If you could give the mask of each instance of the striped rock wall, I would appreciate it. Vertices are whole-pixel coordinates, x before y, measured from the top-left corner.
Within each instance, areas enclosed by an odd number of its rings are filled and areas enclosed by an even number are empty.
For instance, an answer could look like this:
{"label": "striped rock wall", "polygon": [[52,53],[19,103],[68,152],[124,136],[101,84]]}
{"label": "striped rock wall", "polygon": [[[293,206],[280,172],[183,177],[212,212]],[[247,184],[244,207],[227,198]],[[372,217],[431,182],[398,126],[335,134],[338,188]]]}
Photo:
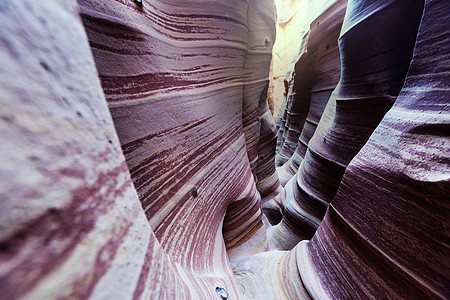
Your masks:
{"label": "striped rock wall", "polygon": [[[340,58],[337,42],[345,13],[347,1],[337,1],[326,10],[310,24],[308,33],[304,36],[302,42],[301,53],[287,82],[287,89],[286,102],[280,114],[277,118],[278,129],[276,163],[280,166],[276,169],[282,186],[286,186],[287,182],[295,175],[306,153],[309,141],[314,133],[318,123],[332,91],[338,82],[340,73]],[[279,224],[283,215],[285,193],[291,194],[292,183],[273,200],[263,204],[263,210],[272,224]]]}
{"label": "striped rock wall", "polygon": [[[0,4],[2,66],[0,87],[2,96],[1,137],[7,140],[2,144],[0,266],[1,299],[95,298],[110,299],[213,299],[219,297],[216,288],[224,288],[232,299],[239,299],[239,292],[228,260],[267,249],[256,179],[262,194],[276,193],[279,187],[274,166],[274,152],[266,149],[275,145],[275,131],[264,102],[273,37],[274,10],[270,2],[246,2],[212,3],[146,2],[141,6],[132,1],[110,1],[106,4],[94,1],[64,2],[47,0],[38,2],[8,1]],[[262,137],[247,141],[244,131],[249,129]],[[249,120],[243,127],[243,114],[252,115]]]}
{"label": "striped rock wall", "polygon": [[328,8],[339,0],[274,0],[277,10],[276,40],[273,46],[273,57],[270,69],[270,80],[268,94],[268,101],[274,116],[278,116],[281,108],[285,99],[285,87],[283,82],[290,77],[290,72],[292,72],[293,66],[298,60],[302,52],[301,48],[303,39],[310,29],[311,22],[319,16]]}
{"label": "striped rock wall", "polygon": [[[0,299],[220,299],[218,287],[226,290],[230,299],[399,299],[450,298],[448,223],[450,109],[448,103],[449,61],[448,1],[426,0],[412,63],[399,97],[365,144],[346,169],[341,185],[312,241],[301,241],[290,251],[270,251],[252,255],[267,250],[259,205],[261,191],[273,189],[274,185],[261,186],[263,176],[274,176],[265,154],[274,153],[274,132],[265,101],[266,81],[260,78],[247,82],[251,64],[244,68],[247,59],[255,59],[255,66],[263,67],[267,44],[257,37],[270,35],[271,6],[245,2],[247,11],[242,12],[235,3],[222,3],[209,7],[193,2],[181,7],[179,1],[159,3],[109,2],[79,1],[80,7],[73,1],[7,1],[0,2],[0,137]],[[392,1],[380,8],[376,2],[349,0],[346,40],[381,10],[389,16],[400,17],[398,5],[407,1]],[[246,139],[245,131],[256,126],[243,127],[244,107],[250,105],[257,110],[260,138],[253,140]],[[358,85],[342,87],[342,95],[366,91],[363,79]],[[261,26],[268,24],[264,34],[252,34],[251,19]],[[187,57],[203,56],[201,69]],[[257,163],[251,163],[251,147],[257,149]],[[199,12],[186,16],[187,6]],[[381,91],[390,85],[380,79]],[[217,9],[217,14],[206,14],[207,9]],[[179,20],[192,21],[181,26]],[[219,59],[206,60],[210,54]],[[235,71],[236,81],[230,78]]]}
{"label": "striped rock wall", "polygon": [[[285,113],[281,122],[284,126],[279,129],[280,150],[277,152],[276,161],[280,167],[278,173],[283,187],[297,171],[300,164],[306,153],[309,140],[313,135],[332,92],[335,88],[339,80],[340,70],[340,60],[338,44],[338,39],[345,13],[347,0],[336,2],[311,23],[309,32],[303,40],[305,50],[295,65],[291,77],[287,98],[289,102],[284,109]],[[284,136],[282,132],[290,132]]]}
{"label": "striped rock wall", "polygon": [[[260,99],[267,85],[272,42],[274,38],[274,7],[270,1],[248,1],[211,2],[207,5],[200,1],[146,1],[141,5],[131,1],[108,1],[106,5],[97,5],[96,1],[80,0],[81,12],[101,81],[134,184],[151,227],[162,246],[176,262],[199,273],[212,272],[218,265],[211,253],[218,251],[217,257],[223,257],[225,249],[221,243],[222,230],[229,255],[263,250],[267,247],[260,206],[261,197],[278,193],[280,188],[273,161],[274,157],[275,130],[266,105]],[[250,249],[241,245],[245,242],[258,245]],[[268,147],[269,153],[264,156],[259,154],[267,151],[264,146]],[[241,246],[247,250],[234,251]]]}
{"label": "striped rock wall", "polygon": [[[199,293],[179,267],[171,261],[154,236],[140,204],[129,173],[100,84],[85,32],[80,20],[76,2],[47,0],[34,2],[22,1],[3,1],[0,5],[0,104],[1,167],[0,179],[0,299],[128,299],[133,298],[182,297],[198,298]],[[215,283],[224,285],[233,283],[224,276]]]}
{"label": "striped rock wall", "polygon": [[[450,253],[448,236],[449,220],[448,196],[450,191],[450,168],[449,155],[450,109],[448,100],[449,82],[449,65],[436,63],[450,60],[448,46],[450,35],[448,23],[449,2],[442,0],[426,0],[425,6],[410,68],[404,85],[394,105],[384,117],[365,145],[348,166],[339,189],[315,235],[310,241],[301,241],[292,251],[271,251],[247,258],[238,265],[241,284],[246,287],[245,297],[259,299],[448,299],[450,295],[449,257]],[[349,7],[355,7],[355,1],[349,1]]]}
{"label": "striped rock wall", "polygon": [[349,1],[339,40],[339,46],[342,66],[340,82],[331,97],[316,129],[308,144],[308,148],[297,172],[286,185],[283,193],[274,199],[275,207],[284,207],[283,217],[280,223],[268,231],[271,246],[280,249],[292,249],[301,239],[310,239],[313,235],[324,216],[328,205],[334,198],[347,165],[366,142],[385,114],[393,104],[403,84],[410,62],[423,7],[423,1],[412,1],[399,0],[382,2],[360,1]]}

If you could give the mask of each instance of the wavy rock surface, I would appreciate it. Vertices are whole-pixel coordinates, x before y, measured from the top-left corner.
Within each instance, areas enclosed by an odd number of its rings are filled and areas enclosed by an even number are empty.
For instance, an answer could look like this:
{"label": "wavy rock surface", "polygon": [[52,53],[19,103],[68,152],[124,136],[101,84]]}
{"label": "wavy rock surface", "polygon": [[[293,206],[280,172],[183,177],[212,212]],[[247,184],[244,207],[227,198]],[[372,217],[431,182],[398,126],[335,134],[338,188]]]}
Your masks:
{"label": "wavy rock surface", "polygon": [[[79,18],[76,3],[46,0],[37,2],[17,1],[5,1],[0,4],[0,61],[0,92],[1,96],[0,125],[1,144],[0,203],[0,299],[124,299],[143,296],[147,298],[166,297],[195,297],[199,295],[194,285],[185,283],[188,277],[165,254],[152,232],[136,194],[100,84],[85,32]],[[215,282],[223,285],[231,281],[224,278]]]}
{"label": "wavy rock surface", "polygon": [[[75,1],[7,1],[0,2],[0,137],[0,299],[221,299],[216,287],[224,287],[230,299],[399,299],[450,298],[447,195],[450,191],[448,73],[450,32],[448,25],[449,3],[443,0],[427,0],[409,72],[398,99],[347,168],[338,192],[312,240],[300,242],[292,251],[271,251],[248,256],[267,249],[259,204],[261,192],[277,188],[259,178],[273,178],[274,130],[264,99],[267,86],[267,46],[264,38],[271,33],[272,8],[268,2],[249,3],[243,11],[237,2],[217,3],[209,7],[200,2],[144,2],[143,7],[133,2],[111,1],[101,7],[101,2],[80,0],[84,29]],[[399,17],[398,9],[412,1],[392,1],[380,8],[376,2],[351,0],[343,32],[343,71],[361,53],[348,50],[359,29],[382,9],[392,18]],[[337,95],[348,97],[373,94],[373,83],[362,77],[349,77]],[[347,98],[337,99],[324,112],[334,111],[335,129],[354,120],[352,113],[341,115],[338,109],[360,107]],[[394,93],[390,67],[378,78],[367,70],[376,79],[375,90]],[[372,58],[375,66],[385,65],[386,53]],[[259,138],[246,139],[245,130],[259,131]],[[243,115],[261,123],[243,126]],[[257,115],[245,110],[246,106],[256,109]],[[248,158],[257,153],[256,163]],[[316,132],[326,128],[321,122]]]}
{"label": "wavy rock surface", "polygon": [[[247,53],[246,51],[243,75],[244,85],[242,107],[242,124],[246,142],[247,150],[251,168],[257,183],[257,188],[262,198],[262,201],[266,201],[280,192],[281,188],[276,171],[274,161],[274,154],[277,132],[267,101],[267,91],[269,82],[267,76],[269,71],[266,67],[270,65],[271,58],[272,42],[275,39],[274,28],[275,13],[272,5],[268,5],[268,1],[264,3],[250,1],[249,4],[247,19]],[[261,39],[264,39],[264,45],[261,45]]]}
{"label": "wavy rock surface", "polygon": [[[366,142],[385,114],[393,104],[403,84],[411,58],[423,5],[420,1],[410,2],[400,0],[374,3],[367,1],[349,1],[339,41],[342,68],[340,81],[335,92],[329,101],[317,128],[309,142],[308,149],[296,175],[288,183],[280,202],[284,200],[284,214],[280,223],[270,229],[269,236],[272,246],[281,249],[290,249],[303,239],[310,239],[324,216],[328,205],[334,198],[347,165]],[[403,13],[394,18],[398,11]]]}
{"label": "wavy rock surface", "polygon": [[325,10],[337,0],[274,0],[277,7],[276,39],[273,48],[273,58],[271,63],[269,88],[268,93],[268,101],[274,116],[278,116],[285,100],[285,88],[283,83],[297,61],[302,53],[301,47],[303,38],[309,30],[311,21],[318,17]]}
{"label": "wavy rock surface", "polygon": [[301,49],[302,54],[296,64],[294,69],[294,73],[289,80],[284,82],[286,91],[286,99],[282,110],[277,118],[276,122],[278,130],[276,148],[276,157],[275,162],[277,169],[285,163],[294,152],[299,136],[300,131],[304,124],[310,107],[311,72],[310,67],[310,59],[307,51],[307,47],[309,34],[304,37]]}
{"label": "wavy rock surface", "polygon": [[[295,65],[287,95],[288,107],[284,109],[288,120],[280,122],[285,126],[280,129],[279,139],[281,144],[275,160],[281,166],[278,170],[283,187],[297,171],[300,164],[306,153],[309,140],[313,135],[332,92],[335,88],[339,80],[340,68],[340,60],[338,44],[338,39],[345,13],[347,1],[337,1],[311,23],[309,32],[303,40],[306,49]],[[286,130],[293,133],[282,136]]]}
{"label": "wavy rock surface", "polygon": [[[9,62],[1,68],[2,119],[1,136],[9,140],[2,144],[1,225],[1,298],[129,298],[212,299],[218,297],[216,287],[225,288],[231,298],[239,298],[239,291],[232,274],[227,251],[231,258],[262,251],[267,247],[256,183],[248,157],[270,152],[265,159],[254,164],[255,174],[262,180],[272,180],[273,184],[260,189],[270,193],[278,188],[272,151],[266,149],[266,144],[274,149],[275,133],[262,99],[267,85],[271,45],[264,42],[267,36],[273,41],[273,6],[268,2],[249,3],[231,2],[206,6],[198,2],[146,2],[141,6],[132,2],[111,1],[101,6],[95,1],[78,1],[91,48],[79,19],[75,2],[61,3],[48,0],[37,3],[10,1],[1,4],[2,24],[2,61]],[[259,113],[245,124],[262,136],[254,141],[245,140],[242,117],[244,103]],[[101,82],[112,116],[108,110],[90,51],[92,48]]]}
{"label": "wavy rock surface", "polygon": [[[448,102],[449,76],[449,65],[434,62],[450,60],[450,52],[442,47],[450,42],[450,31],[445,21],[450,8],[447,1],[433,0],[426,2],[412,61],[405,83],[394,105],[385,116],[368,141],[348,166],[336,196],[330,205],[324,219],[311,241],[302,241],[290,252],[271,251],[248,258],[239,265],[241,280],[247,289],[245,295],[259,295],[258,299],[266,298],[279,299],[448,299],[450,295],[448,231],[442,228],[448,228],[448,195],[450,191],[449,150],[450,108]],[[353,1],[348,1],[351,8]]]}
{"label": "wavy rock surface", "polygon": [[95,1],[80,0],[81,12],[103,87],[134,184],[149,222],[162,247],[172,259],[201,282],[199,289],[215,290],[212,278],[220,277],[227,281],[223,285],[235,296],[234,283],[228,278],[231,271],[226,254],[233,260],[267,248],[260,204],[261,199],[280,192],[280,187],[274,164],[275,130],[265,99],[274,30],[274,7],[270,1],[247,1],[211,2],[207,5],[200,1],[146,1],[141,5],[112,0],[101,6]]}

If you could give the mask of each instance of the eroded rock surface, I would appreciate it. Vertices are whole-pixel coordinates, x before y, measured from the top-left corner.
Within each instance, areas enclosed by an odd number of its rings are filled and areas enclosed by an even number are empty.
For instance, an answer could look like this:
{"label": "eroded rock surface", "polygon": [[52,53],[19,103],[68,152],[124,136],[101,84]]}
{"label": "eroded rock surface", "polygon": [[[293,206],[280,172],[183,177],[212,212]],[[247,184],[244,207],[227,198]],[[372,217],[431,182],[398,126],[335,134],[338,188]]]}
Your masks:
{"label": "eroded rock surface", "polygon": [[[310,239],[324,216],[328,205],[334,198],[347,165],[365,143],[395,100],[403,84],[410,62],[424,3],[417,1],[411,3],[404,1],[375,2],[367,1],[349,1],[339,40],[342,71],[339,83],[331,97],[316,129],[308,144],[308,148],[296,174],[286,185],[284,193],[274,200],[278,207],[284,207],[283,218],[279,224],[270,229],[269,236],[272,246],[284,250],[290,249],[303,239]],[[312,89],[311,98],[316,94],[327,96],[330,90],[317,93]],[[397,11],[403,12],[394,18]],[[310,124],[305,122],[305,129]],[[334,82],[329,78],[329,83]]]}
{"label": "eroded rock surface", "polygon": [[268,103],[272,111],[274,116],[278,116],[283,104],[285,97],[285,89],[284,85],[285,77],[289,75],[294,65],[302,54],[302,40],[309,30],[311,22],[327,9],[336,0],[275,0],[277,12],[276,39],[273,48],[273,56],[271,64],[270,79],[268,94]]}
{"label": "eroded rock surface", "polygon": [[412,61],[405,83],[394,105],[385,116],[365,145],[348,166],[339,189],[315,235],[310,241],[302,241],[291,251],[271,251],[248,258],[239,265],[241,279],[248,295],[262,294],[264,298],[327,299],[447,299],[450,295],[448,269],[449,265],[447,232],[441,228],[447,228],[449,209],[447,205],[450,186],[450,178],[448,154],[449,143],[450,111],[447,98],[449,84],[448,65],[436,65],[431,62],[449,60],[450,52],[436,46],[446,44],[449,40],[449,30],[445,23],[435,21],[444,19],[449,7],[447,1],[426,1]]}
{"label": "eroded rock surface", "polygon": [[281,178],[281,183],[283,187],[296,172],[306,153],[309,141],[313,135],[328,101],[340,78],[340,58],[338,44],[338,39],[345,13],[347,1],[337,1],[317,18],[312,21],[308,34],[303,39],[304,49],[302,54],[296,63],[289,79],[287,101],[282,118],[279,122],[281,125],[278,134],[278,145],[276,162],[279,167],[278,172]]}
{"label": "eroded rock surface", "polygon": [[[266,102],[271,43],[274,39],[274,9],[270,1],[142,1],[123,1],[67,0],[17,1],[7,0],[0,3],[0,199],[0,299],[224,299],[388,299],[449,298],[448,196],[450,192],[448,74],[449,50],[448,1],[434,0],[420,1],[349,1],[340,41],[342,69],[340,83],[325,109],[298,171],[275,200],[285,207],[281,226],[270,228],[275,247],[293,249],[289,251],[269,251],[260,207],[281,190],[275,169],[275,127]],[[317,90],[328,86],[320,79]],[[317,49],[325,45],[319,37]]]}
{"label": "eroded rock surface", "polygon": [[99,81],[85,32],[80,20],[76,3],[46,0],[33,2],[21,1],[5,1],[0,4],[0,62],[0,93],[1,97],[0,124],[1,145],[0,204],[0,299],[126,299],[142,295],[148,298],[164,297],[173,298],[177,295],[184,297],[199,295],[193,285],[184,283],[186,278],[170,260],[151,231],[135,191]]}
{"label": "eroded rock surface", "polygon": [[[2,137],[8,139],[2,146],[2,231],[1,266],[2,298],[127,298],[212,299],[218,296],[215,287],[224,288],[231,298],[239,298],[239,291],[232,274],[227,251],[231,258],[262,251],[267,248],[256,179],[271,181],[271,185],[259,186],[261,193],[276,193],[279,186],[275,171],[273,150],[263,159],[258,160],[259,152],[267,152],[264,146],[275,148],[275,131],[267,115],[264,93],[268,80],[271,45],[266,39],[273,40],[274,9],[270,2],[246,3],[236,2],[203,4],[194,2],[181,4],[177,1],[135,3],[79,1],[81,15],[89,38],[89,43],[79,18],[77,3],[59,3],[51,0],[28,4],[23,1],[8,1],[2,4],[2,60],[8,63],[2,66]],[[244,123],[251,133],[247,140],[244,134],[243,113],[250,115]],[[90,51],[94,54],[99,78]],[[110,116],[103,93],[109,103]]]}

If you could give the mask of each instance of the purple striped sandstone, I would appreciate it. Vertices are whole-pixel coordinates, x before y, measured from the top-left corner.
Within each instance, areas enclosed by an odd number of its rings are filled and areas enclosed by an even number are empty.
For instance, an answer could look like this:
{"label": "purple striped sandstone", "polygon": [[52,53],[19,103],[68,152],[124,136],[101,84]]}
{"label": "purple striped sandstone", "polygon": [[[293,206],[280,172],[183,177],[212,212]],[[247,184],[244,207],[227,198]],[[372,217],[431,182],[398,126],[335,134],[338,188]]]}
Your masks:
{"label": "purple striped sandstone", "polygon": [[[271,251],[248,258],[240,263],[240,280],[246,288],[245,294],[246,298],[270,299],[446,299],[450,297],[448,221],[449,210],[448,199],[450,189],[449,154],[450,110],[448,101],[449,81],[449,65],[436,63],[450,60],[448,47],[450,36],[448,21],[449,3],[443,0],[426,1],[411,65],[404,85],[392,109],[387,113],[366,144],[348,166],[334,201],[330,204],[325,217],[311,241],[301,241],[291,252]],[[349,1],[350,8],[354,1]]]}
{"label": "purple striped sandstone", "polygon": [[[216,299],[215,286],[225,287],[232,299],[381,299],[449,298],[448,195],[450,191],[449,156],[448,65],[450,36],[448,22],[449,4],[443,0],[427,0],[409,74],[396,102],[347,169],[335,198],[311,241],[303,241],[289,252],[273,251],[251,256],[239,263],[238,259],[265,249],[257,189],[255,176],[273,176],[267,161],[257,162],[252,170],[247,146],[255,148],[258,156],[270,153],[265,146],[274,148],[273,123],[267,118],[261,122],[257,142],[246,140],[242,123],[243,105],[245,101],[257,108],[259,118],[263,120],[267,108],[264,99],[266,80],[246,81],[244,64],[252,35],[248,22],[254,21],[269,32],[270,6],[249,4],[239,20],[239,5],[224,4],[213,14],[204,14],[209,8],[192,2],[181,8],[174,2],[157,3],[153,10],[139,9],[132,1],[124,3],[110,1],[108,8],[81,1],[81,10],[91,49],[74,1],[7,1],[0,3],[0,104],[1,168],[0,179],[0,299]],[[378,4],[349,1],[351,19],[346,18],[350,34],[357,34]],[[343,95],[363,94],[369,90],[362,86],[341,86]],[[94,54],[100,77],[113,117],[108,110],[90,49]],[[344,49],[343,71],[356,54]],[[189,57],[204,56],[203,66],[197,69]],[[245,85],[261,94],[244,97]],[[220,32],[219,40],[207,40],[211,32]],[[194,8],[197,13],[186,16],[186,7]],[[178,55],[186,55],[176,63],[168,63]],[[228,262],[227,250],[235,268],[233,273]],[[264,39],[260,45],[263,58],[266,44]],[[209,54],[222,59],[208,61]],[[232,46],[214,46],[219,41]],[[394,8],[400,1],[390,1]],[[230,59],[223,63],[225,52]],[[197,186],[197,195],[190,190]]]}
{"label": "purple striped sandstone", "polygon": [[[267,247],[257,189],[248,158],[256,153],[248,151],[242,125],[243,101],[254,102],[258,111],[257,118],[266,119],[265,106],[259,101],[267,82],[271,46],[264,39],[272,40],[273,7],[267,4],[216,3],[209,5],[190,3],[193,12],[185,14],[186,4],[145,2],[142,10],[131,1],[126,3],[112,1],[100,7],[94,2],[80,1],[81,11],[102,84],[121,142],[117,138],[100,86],[86,37],[73,2],[62,4],[49,0],[38,3],[6,2],[2,6],[2,57],[9,63],[2,66],[2,137],[8,140],[2,146],[2,173],[1,298],[169,298],[212,299],[216,297],[215,286],[226,288],[231,298],[240,298],[227,254],[261,251]],[[266,135],[249,144],[257,151],[266,151],[263,146],[275,137],[273,126],[249,124]],[[271,154],[255,173],[261,178],[274,176],[275,170],[267,172]],[[252,16],[256,24],[250,26],[246,15]],[[140,203],[132,184],[127,166],[139,195]],[[198,192],[197,198],[190,194],[194,185]],[[127,159],[126,165],[120,150],[121,145]],[[277,179],[267,190],[277,188]],[[249,65],[244,74],[244,62]],[[249,93],[244,97],[245,85]]]}
{"label": "purple striped sandstone", "polygon": [[274,116],[279,116],[280,107],[283,103],[285,99],[285,87],[283,81],[290,77],[290,73],[294,65],[302,53],[301,48],[303,38],[310,28],[311,22],[315,19],[337,0],[275,0],[277,11],[276,39],[273,48],[273,58],[271,63],[269,88],[268,93],[268,102]]}
{"label": "purple striped sandstone", "polygon": [[[277,152],[276,163],[279,168],[292,156],[296,148],[298,139],[309,110],[311,84],[316,88],[318,81],[326,67],[321,62],[328,61],[329,67],[334,59],[339,63],[339,58],[332,59],[329,54],[338,53],[336,46],[325,50],[327,39],[333,44],[337,44],[337,37],[344,16],[346,0],[318,1],[302,1],[294,10],[300,11],[291,17],[286,11],[286,5],[292,5],[298,1],[281,1],[279,11],[282,15],[280,17],[281,26],[286,27],[286,31],[279,29],[284,46],[295,50],[297,43],[300,47],[296,56],[286,50],[281,54],[277,52],[281,46],[275,43],[274,48],[274,72],[279,73],[280,64],[287,60],[291,61],[290,66],[285,66],[283,73],[284,77],[284,100],[288,103],[283,103],[282,108],[277,114],[277,126],[279,126],[279,133],[277,141]],[[277,86],[282,85],[273,73],[272,84],[274,88],[272,97],[280,97]],[[312,108],[320,115],[323,109],[313,103]],[[290,32],[290,22],[297,32]],[[312,100],[318,100],[316,92]],[[286,55],[288,57],[278,58],[279,55]],[[327,97],[318,97],[326,99],[321,102],[326,102]],[[333,74],[340,74],[338,70]],[[307,118],[311,120],[312,114]],[[310,34],[312,39],[310,44]]]}
{"label": "purple striped sandstone", "polygon": [[[284,191],[270,201],[263,205],[263,210],[272,224],[278,224],[283,216],[285,194],[292,195],[293,180],[287,187],[288,181],[295,175],[306,153],[309,141],[314,133],[331,93],[339,81],[340,67],[340,57],[337,43],[345,12],[347,1],[337,1],[312,22],[308,33],[303,38],[302,54],[295,64],[287,89],[287,104],[283,107],[284,117],[278,116],[277,123],[282,125],[279,129],[277,142],[278,150],[276,157],[279,164],[285,163],[277,169],[281,184],[286,187]],[[283,132],[287,130],[296,133],[284,136]],[[286,126],[286,120],[290,120],[291,125]]]}
{"label": "purple striped sandstone", "polygon": [[[134,184],[147,217],[155,235],[171,259],[197,278],[200,289],[214,290],[213,281],[206,274],[227,278],[231,270],[225,254],[233,261],[240,257],[268,249],[260,206],[261,199],[279,193],[280,187],[274,164],[275,130],[264,95],[267,84],[275,22],[274,7],[270,1],[220,1],[204,3],[200,1],[145,1],[141,7],[132,1],[106,1],[104,5],[97,5],[97,1],[79,0],[82,16],[102,84]],[[218,284],[236,295],[234,281]],[[197,189],[198,197],[190,195],[193,188]]]}
{"label": "purple striped sandstone", "polygon": [[[1,100],[0,123],[1,147],[0,200],[0,299],[83,299],[87,298],[106,299],[124,299],[143,294],[148,298],[158,295],[172,299],[176,294],[194,298],[198,293],[194,285],[185,283],[187,277],[180,268],[169,260],[150,229],[132,183],[100,84],[85,32],[80,21],[76,3],[46,0],[37,2],[19,1],[5,1],[0,4],[0,61],[0,90]],[[217,284],[232,283],[224,277],[216,280]]]}
{"label": "purple striped sandstone", "polygon": [[297,171],[300,164],[306,153],[308,142],[314,133],[321,116],[329,99],[339,80],[340,68],[340,61],[339,50],[337,42],[345,13],[347,0],[336,2],[311,23],[309,33],[304,40],[307,49],[294,66],[291,85],[287,96],[291,104],[287,111],[290,117],[289,131],[295,131],[291,139],[289,135],[282,141],[283,145],[277,155],[277,161],[284,162],[278,171],[283,187]]}
{"label": "purple striped sandstone", "polygon": [[423,6],[421,1],[394,0],[381,2],[363,1],[349,1],[339,40],[341,59],[341,79],[322,116],[318,126],[308,144],[308,149],[296,175],[287,183],[278,203],[284,203],[283,217],[280,223],[269,230],[268,235],[272,247],[287,250],[293,248],[301,239],[310,239],[313,235],[324,216],[328,205],[334,198],[347,165],[365,143],[385,114],[393,104],[403,84],[411,58]]}

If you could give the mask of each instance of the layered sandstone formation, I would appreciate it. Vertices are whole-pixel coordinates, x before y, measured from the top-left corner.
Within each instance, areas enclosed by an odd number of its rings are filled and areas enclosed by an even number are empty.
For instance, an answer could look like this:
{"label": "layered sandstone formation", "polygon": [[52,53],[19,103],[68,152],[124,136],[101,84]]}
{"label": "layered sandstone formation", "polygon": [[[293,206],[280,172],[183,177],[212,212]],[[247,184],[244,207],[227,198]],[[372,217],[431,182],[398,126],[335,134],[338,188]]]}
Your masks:
{"label": "layered sandstone formation", "polygon": [[[2,153],[9,166],[2,174],[2,195],[9,195],[2,206],[2,297],[11,298],[85,297],[102,298],[173,298],[212,299],[225,291],[233,298],[239,298],[239,292],[228,261],[267,249],[260,205],[261,199],[278,193],[280,187],[275,170],[274,155],[276,132],[266,101],[267,86],[275,19],[274,8],[270,1],[209,2],[147,1],[143,3],[112,1],[100,4],[96,1],[78,1],[79,8],[88,40],[78,17],[78,8],[74,2],[61,4],[49,0],[32,4],[8,1],[2,11],[2,27],[6,30],[3,54],[10,64],[2,67],[2,94],[8,94],[2,136],[13,137]],[[25,170],[15,175],[12,167],[18,164]],[[103,92],[100,86],[90,51],[94,57]],[[24,52],[42,48],[29,57]],[[103,93],[108,101],[112,120],[104,100]],[[30,204],[32,213],[23,213]],[[18,22],[25,14],[27,22]],[[21,151],[28,144],[29,151]]]}
{"label": "layered sandstone formation", "polygon": [[0,92],[1,98],[0,123],[1,147],[0,200],[0,299],[85,299],[89,297],[99,299],[126,299],[134,296],[152,298],[158,295],[174,298],[176,294],[182,296],[199,295],[194,287],[183,282],[183,275],[164,252],[151,230],[134,189],[99,81],[84,29],[79,18],[77,4],[73,1],[46,1],[33,2],[21,1],[8,1],[0,3],[0,60]]}
{"label": "layered sandstone formation", "polygon": [[[191,12],[186,12],[186,3],[182,4],[178,1],[146,2],[142,6],[108,0],[108,5],[98,6],[95,1],[80,0],[81,12],[103,87],[134,184],[149,222],[162,246],[175,261],[199,274],[208,273],[219,267],[210,254],[219,251],[214,256],[225,258],[225,248],[221,242],[222,230],[229,255],[251,237],[255,239],[254,250],[261,251],[267,247],[260,206],[261,198],[279,193],[279,184],[273,161],[276,133],[265,101],[260,101],[268,82],[268,68],[271,56],[271,42],[274,38],[274,9],[270,1],[260,2],[251,1],[244,5],[238,1],[223,3],[219,1],[208,5],[192,2]],[[229,270],[228,263],[220,267]],[[195,188],[197,196],[191,194]]]}
{"label": "layered sandstone formation", "polygon": [[[276,201],[285,208],[282,223],[269,229],[273,246],[291,251],[269,251],[260,207],[281,190],[275,167],[276,130],[266,102],[271,49],[274,38],[274,9],[270,1],[178,1],[66,0],[20,1],[4,0],[0,5],[0,137],[0,299],[383,299],[450,298],[447,196],[450,192],[448,83],[449,33],[447,18],[450,4],[443,0],[416,1],[396,0],[381,2],[349,0],[339,42],[342,69],[340,82],[324,111],[299,168]],[[328,97],[312,93],[331,90],[327,80],[335,80],[334,62],[337,54],[332,51],[334,59],[313,60],[318,81],[312,81],[309,106]],[[342,1],[335,13],[324,14],[319,24],[335,24],[322,34],[334,34],[340,23],[334,20]],[[319,54],[325,44],[310,26],[309,45]],[[312,235],[326,210],[325,218],[310,241],[295,242]],[[422,13],[416,44],[412,51]]]}
{"label": "layered sandstone formation", "polygon": [[314,132],[332,92],[339,81],[340,67],[340,61],[339,50],[337,42],[344,17],[347,0],[336,2],[311,23],[308,34],[303,39],[302,54],[296,63],[290,77],[285,105],[283,109],[283,115],[279,117],[280,126],[278,133],[276,162],[279,167],[278,172],[281,178],[281,183],[283,187],[296,172],[306,153],[308,143]]}
{"label": "layered sandstone formation", "polygon": [[[331,93],[339,80],[340,68],[340,58],[337,42],[344,17],[347,1],[336,1],[309,25],[309,30],[302,40],[302,46],[300,50],[300,55],[293,68],[286,82],[286,96],[284,104],[277,119],[278,130],[276,164],[279,165],[277,169],[281,184],[285,186],[290,179],[295,175],[306,153],[309,141],[314,133]],[[288,187],[275,199],[263,205],[263,209],[272,224],[280,223],[283,213],[283,205],[286,193],[292,195],[292,182]]]}
{"label": "layered sandstone formation", "polygon": [[[272,247],[283,249],[292,249],[301,239],[310,239],[323,218],[329,203],[333,200],[347,165],[365,143],[395,100],[403,84],[410,62],[423,6],[418,0],[413,3],[405,1],[392,1],[381,3],[370,3],[362,1],[352,1],[348,5],[339,40],[339,48],[341,56],[341,77],[337,88],[330,98],[317,127],[308,144],[307,150],[297,172],[286,185],[283,193],[271,202],[267,208],[280,210],[283,215],[281,222],[268,232]],[[330,96],[331,88],[319,89],[317,94],[313,83],[310,99],[316,98]],[[311,123],[306,120],[303,131],[313,132]],[[333,77],[328,77],[321,85],[334,84]],[[298,149],[304,149],[304,144],[300,139]],[[318,120],[315,107],[311,106],[311,110]],[[399,11],[403,11],[399,16],[392,18]]]}
{"label": "layered sandstone formation", "polygon": [[285,90],[284,81],[291,71],[292,67],[297,61],[302,52],[302,40],[309,30],[311,22],[329,7],[336,0],[275,0],[277,11],[276,38],[273,48],[273,56],[270,69],[270,79],[268,95],[268,103],[274,116],[278,116],[285,97]]}
{"label": "layered sandstone formation", "polygon": [[[449,148],[450,111],[448,103],[449,75],[449,65],[434,62],[450,60],[450,52],[444,49],[450,38],[448,25],[438,20],[445,20],[449,10],[448,2],[440,0],[426,1],[412,61],[405,83],[394,105],[385,116],[365,145],[348,166],[339,189],[315,235],[310,241],[302,241],[292,250],[287,252],[271,251],[251,257],[241,262],[239,276],[246,289],[246,298],[265,299],[429,299],[446,299],[450,297],[448,247],[448,195],[450,191]],[[375,8],[369,1],[363,2],[349,1],[349,12],[357,14]]]}

